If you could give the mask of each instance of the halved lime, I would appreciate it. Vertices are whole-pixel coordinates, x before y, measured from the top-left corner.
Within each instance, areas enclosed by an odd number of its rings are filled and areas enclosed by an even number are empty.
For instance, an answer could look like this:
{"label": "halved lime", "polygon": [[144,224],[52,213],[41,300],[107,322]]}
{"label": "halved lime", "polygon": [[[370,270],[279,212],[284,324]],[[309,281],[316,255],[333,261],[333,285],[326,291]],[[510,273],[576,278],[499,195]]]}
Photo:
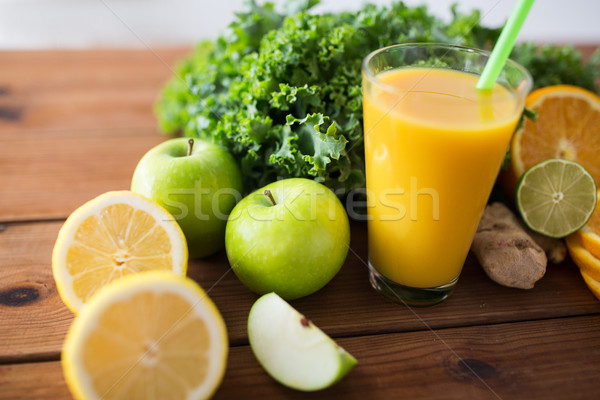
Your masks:
{"label": "halved lime", "polygon": [[549,159],[533,166],[523,174],[516,191],[516,203],[523,220],[529,228],[541,234],[555,238],[561,238],[569,235],[584,226],[594,211],[596,200],[596,186],[592,176],[584,167],[575,162],[562,159]]}

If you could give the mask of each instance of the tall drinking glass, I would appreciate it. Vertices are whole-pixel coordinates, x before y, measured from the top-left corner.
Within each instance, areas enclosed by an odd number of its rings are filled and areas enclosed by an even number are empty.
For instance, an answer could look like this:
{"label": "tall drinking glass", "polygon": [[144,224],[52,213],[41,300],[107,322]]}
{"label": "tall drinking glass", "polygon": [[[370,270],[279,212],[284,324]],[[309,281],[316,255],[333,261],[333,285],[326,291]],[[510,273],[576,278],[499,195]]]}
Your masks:
{"label": "tall drinking glass", "polygon": [[412,305],[431,305],[442,301],[450,294],[457,282],[481,216],[502,163],[510,140],[523,110],[525,97],[532,87],[532,77],[522,66],[508,60],[494,88],[489,91],[477,91],[475,86],[489,56],[489,52],[465,47],[430,43],[396,45],[380,49],[367,56],[363,63],[363,95],[370,280],[374,288],[392,300]]}

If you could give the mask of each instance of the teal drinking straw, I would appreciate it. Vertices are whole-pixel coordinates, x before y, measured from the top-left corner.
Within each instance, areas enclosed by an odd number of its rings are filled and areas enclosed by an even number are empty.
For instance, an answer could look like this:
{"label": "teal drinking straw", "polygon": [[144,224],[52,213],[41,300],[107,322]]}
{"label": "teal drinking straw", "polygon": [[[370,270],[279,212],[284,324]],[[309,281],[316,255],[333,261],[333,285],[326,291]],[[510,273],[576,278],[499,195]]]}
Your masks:
{"label": "teal drinking straw", "polygon": [[512,12],[502,31],[498,40],[494,47],[477,84],[476,88],[480,90],[491,90],[499,75],[514,46],[518,34],[535,0],[519,0]]}

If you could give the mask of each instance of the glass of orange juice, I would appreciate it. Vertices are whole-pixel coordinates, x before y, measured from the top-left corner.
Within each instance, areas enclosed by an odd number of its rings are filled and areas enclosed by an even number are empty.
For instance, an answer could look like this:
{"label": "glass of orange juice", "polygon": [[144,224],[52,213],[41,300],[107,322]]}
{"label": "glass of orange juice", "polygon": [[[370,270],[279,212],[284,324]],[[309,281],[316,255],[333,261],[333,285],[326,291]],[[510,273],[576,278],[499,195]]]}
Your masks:
{"label": "glass of orange juice", "polygon": [[478,92],[476,84],[489,56],[489,52],[458,46],[430,43],[396,45],[380,49],[367,56],[363,63],[363,95],[368,231],[369,271],[371,284],[378,291],[394,301],[420,306],[436,304],[446,299],[456,285],[483,211],[506,153],[509,142],[523,111],[525,98],[532,86],[532,78],[525,68],[509,60],[492,90]]}

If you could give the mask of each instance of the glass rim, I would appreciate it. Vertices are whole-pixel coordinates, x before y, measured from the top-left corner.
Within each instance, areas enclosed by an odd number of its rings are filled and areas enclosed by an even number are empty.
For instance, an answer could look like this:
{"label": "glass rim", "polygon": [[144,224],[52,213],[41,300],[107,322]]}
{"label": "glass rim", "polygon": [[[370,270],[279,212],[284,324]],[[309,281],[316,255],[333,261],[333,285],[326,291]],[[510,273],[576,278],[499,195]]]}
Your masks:
{"label": "glass rim", "polygon": [[[377,55],[393,48],[406,47],[406,48],[413,47],[435,48],[436,47],[449,49],[447,51],[459,51],[468,53],[472,53],[489,58],[491,53],[490,51],[467,46],[452,44],[437,42],[407,42],[386,46],[375,50],[371,52],[363,59],[361,67],[363,73],[370,82],[381,87],[387,91],[392,93],[403,92],[407,91],[384,83],[377,79],[377,75],[372,73],[367,64]],[[505,63],[503,70],[507,64],[519,71],[524,77],[520,85],[515,88],[510,87],[510,90],[518,94],[523,92],[526,96],[533,87],[533,77],[527,69],[517,62],[509,58]]]}

